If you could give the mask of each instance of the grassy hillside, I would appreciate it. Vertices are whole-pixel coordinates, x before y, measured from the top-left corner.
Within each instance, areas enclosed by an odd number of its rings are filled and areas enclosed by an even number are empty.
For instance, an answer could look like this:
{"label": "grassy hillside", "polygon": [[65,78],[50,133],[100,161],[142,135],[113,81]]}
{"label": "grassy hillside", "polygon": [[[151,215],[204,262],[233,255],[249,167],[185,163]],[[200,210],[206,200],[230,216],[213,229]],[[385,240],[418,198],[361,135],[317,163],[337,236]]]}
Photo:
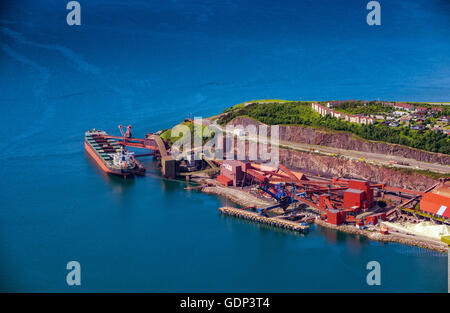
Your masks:
{"label": "grassy hillside", "polygon": [[229,112],[233,110],[242,108],[252,103],[283,103],[290,102],[289,100],[273,99],[265,99],[261,100],[256,100],[248,101],[241,103],[235,105],[231,107],[226,109],[224,112]]}
{"label": "grassy hillside", "polygon": [[304,102],[290,101],[288,102],[275,102],[253,103],[244,106],[234,107],[224,111],[225,114],[218,119],[219,124],[224,125],[239,116],[247,116],[256,120],[269,125],[294,125],[309,126],[339,131],[345,131],[350,132],[364,139],[398,144],[432,152],[437,152],[446,154],[450,154],[450,138],[443,133],[426,130],[412,130],[407,127],[397,128],[393,128],[383,124],[367,125],[362,125],[348,122],[328,116],[323,117],[311,109],[310,102]]}
{"label": "grassy hillside", "polygon": [[176,132],[181,130],[181,128],[177,127],[177,126],[182,125],[186,126],[189,128],[191,135],[191,140],[193,145],[194,141],[194,137],[198,137],[202,138],[203,145],[205,143],[214,136],[214,132],[208,136],[204,136],[207,132],[207,130],[205,130],[206,126],[202,125],[200,129],[200,127],[195,128],[194,123],[189,121],[186,121],[179,124],[178,125],[171,129],[165,131],[161,134],[161,138],[166,141],[171,145],[178,140],[181,139],[182,135],[181,133],[177,136],[173,136],[172,131],[173,130]]}

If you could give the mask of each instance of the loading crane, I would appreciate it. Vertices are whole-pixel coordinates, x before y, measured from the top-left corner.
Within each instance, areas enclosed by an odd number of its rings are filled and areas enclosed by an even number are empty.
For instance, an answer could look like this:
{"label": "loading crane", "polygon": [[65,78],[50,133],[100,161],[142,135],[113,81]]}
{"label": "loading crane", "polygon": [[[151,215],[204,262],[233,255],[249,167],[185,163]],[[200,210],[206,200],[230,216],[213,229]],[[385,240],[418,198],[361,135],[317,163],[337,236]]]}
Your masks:
{"label": "loading crane", "polygon": [[283,209],[284,213],[286,210],[294,201],[292,197],[286,193],[285,184],[280,183],[275,186],[271,186],[270,184],[266,184],[258,187],[258,189],[266,193],[276,200],[277,204],[262,208],[256,209],[257,212],[261,215],[268,217],[267,213],[268,211],[279,207]]}
{"label": "loading crane", "polygon": [[[249,170],[252,176],[256,178],[260,183],[258,189],[269,195],[277,201],[278,204],[258,209],[257,212],[266,217],[268,211],[279,207],[283,209],[284,213],[286,213],[286,209],[292,204],[298,201],[295,197],[297,189],[297,184],[301,184],[301,180],[293,173],[283,165],[279,164],[278,168],[274,171],[267,172],[267,178],[265,175],[261,174],[256,171],[251,169]],[[273,181],[281,181],[275,185]],[[299,194],[303,198],[305,194],[301,193]],[[284,172],[285,175],[281,174],[280,171]],[[272,182],[269,182],[270,179]]]}
{"label": "loading crane", "polygon": [[129,124],[126,128],[126,131],[124,131],[124,127],[123,125],[119,125],[118,127],[123,138],[132,138],[132,135],[131,130],[132,126],[130,125]]}

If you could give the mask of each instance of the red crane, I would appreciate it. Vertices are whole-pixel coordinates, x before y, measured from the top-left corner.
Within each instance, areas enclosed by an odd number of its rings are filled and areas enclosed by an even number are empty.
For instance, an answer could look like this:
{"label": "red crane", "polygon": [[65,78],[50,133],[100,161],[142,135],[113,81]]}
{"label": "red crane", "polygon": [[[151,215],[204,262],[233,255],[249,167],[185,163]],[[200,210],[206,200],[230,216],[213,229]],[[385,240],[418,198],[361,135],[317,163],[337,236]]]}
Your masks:
{"label": "red crane", "polygon": [[129,124],[126,128],[126,131],[124,131],[124,126],[120,125],[118,127],[120,131],[123,138],[131,138],[132,136],[131,130],[132,126],[130,125]]}

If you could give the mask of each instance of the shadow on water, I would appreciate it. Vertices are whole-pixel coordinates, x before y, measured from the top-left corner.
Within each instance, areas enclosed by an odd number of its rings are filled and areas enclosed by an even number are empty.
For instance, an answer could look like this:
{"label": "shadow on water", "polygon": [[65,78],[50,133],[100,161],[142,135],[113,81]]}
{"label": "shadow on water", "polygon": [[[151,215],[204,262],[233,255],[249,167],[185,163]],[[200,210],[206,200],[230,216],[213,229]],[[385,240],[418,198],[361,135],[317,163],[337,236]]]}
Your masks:
{"label": "shadow on water", "polygon": [[183,179],[171,179],[162,177],[160,167],[157,166],[157,161],[150,159],[140,160],[146,169],[146,172],[144,176],[130,176],[126,178],[104,172],[87,152],[85,150],[85,156],[87,160],[88,158],[90,164],[104,181],[109,185],[112,185],[116,191],[116,187],[120,189],[126,188],[135,184],[135,180],[138,179],[148,178],[148,177],[157,179],[160,182],[161,188],[164,192],[174,193],[180,190],[180,187],[192,187],[199,186],[199,183],[192,181],[187,181]]}
{"label": "shadow on water", "polygon": [[316,229],[320,234],[324,236],[327,242],[332,245],[341,244],[347,244],[347,245],[360,248],[369,244],[370,240],[364,236],[357,235],[353,234],[348,234],[344,232],[326,228],[321,226],[316,227]]}
{"label": "shadow on water", "polygon": [[130,176],[126,178],[125,178],[115,175],[107,173],[101,169],[98,165],[92,158],[89,154],[89,153],[85,151],[85,156],[88,161],[92,167],[99,174],[98,176],[102,178],[106,184],[111,185],[115,191],[122,191],[128,187],[129,187],[135,184],[135,178],[134,176]]}
{"label": "shadow on water", "polygon": [[163,177],[161,173],[161,168],[157,164],[159,163],[155,160],[150,158],[151,159],[142,159],[140,160],[146,169],[145,177],[149,177],[157,179],[161,182],[161,187],[163,191],[173,192],[177,190],[181,187],[192,187],[199,186],[199,183],[192,181],[187,181],[184,179],[178,178],[174,179],[168,178]]}
{"label": "shadow on water", "polygon": [[307,237],[309,233],[310,232],[303,233],[296,231],[279,227],[273,226],[267,224],[261,223],[255,221],[244,219],[237,217],[225,215],[220,214],[220,218],[233,223],[246,224],[250,226],[251,225],[258,228],[259,231],[263,232],[272,231],[276,231],[276,233],[281,234],[293,235],[299,237]]}

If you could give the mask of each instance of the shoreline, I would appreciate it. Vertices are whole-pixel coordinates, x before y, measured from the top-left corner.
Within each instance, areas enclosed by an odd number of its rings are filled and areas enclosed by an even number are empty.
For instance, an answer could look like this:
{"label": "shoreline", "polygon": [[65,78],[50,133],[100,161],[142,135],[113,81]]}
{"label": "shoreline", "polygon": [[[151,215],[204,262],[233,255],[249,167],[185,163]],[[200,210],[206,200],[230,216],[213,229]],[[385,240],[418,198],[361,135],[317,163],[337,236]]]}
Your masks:
{"label": "shoreline", "polygon": [[259,207],[263,207],[274,203],[275,202],[270,202],[256,197],[246,192],[232,188],[225,187],[219,186],[212,187],[203,187],[202,192],[209,194],[213,194],[221,196],[243,207],[255,206]]}
{"label": "shoreline", "polygon": [[384,235],[379,232],[375,231],[362,230],[352,226],[346,225],[335,226],[317,219],[313,222],[316,224],[323,227],[340,231],[350,234],[365,236],[369,239],[376,241],[383,242],[393,242],[416,247],[424,248],[429,250],[433,250],[438,252],[447,253],[448,249],[447,246],[438,241],[422,237],[416,235],[402,234],[394,232],[390,229],[388,234]]}
{"label": "shoreline", "polygon": [[[390,228],[389,233],[384,235],[377,231],[371,231],[359,229],[353,226],[347,225],[342,225],[336,226],[325,222],[317,218],[313,222],[322,227],[350,234],[364,236],[371,240],[382,242],[392,242],[426,249],[444,253],[448,251],[447,245],[435,240],[417,235],[399,233]],[[259,207],[272,204],[271,202],[260,199],[246,192],[232,188],[217,186],[212,187],[203,187],[202,192],[209,194],[213,194],[221,196],[231,201],[236,204],[244,207],[253,206],[259,206]]]}

